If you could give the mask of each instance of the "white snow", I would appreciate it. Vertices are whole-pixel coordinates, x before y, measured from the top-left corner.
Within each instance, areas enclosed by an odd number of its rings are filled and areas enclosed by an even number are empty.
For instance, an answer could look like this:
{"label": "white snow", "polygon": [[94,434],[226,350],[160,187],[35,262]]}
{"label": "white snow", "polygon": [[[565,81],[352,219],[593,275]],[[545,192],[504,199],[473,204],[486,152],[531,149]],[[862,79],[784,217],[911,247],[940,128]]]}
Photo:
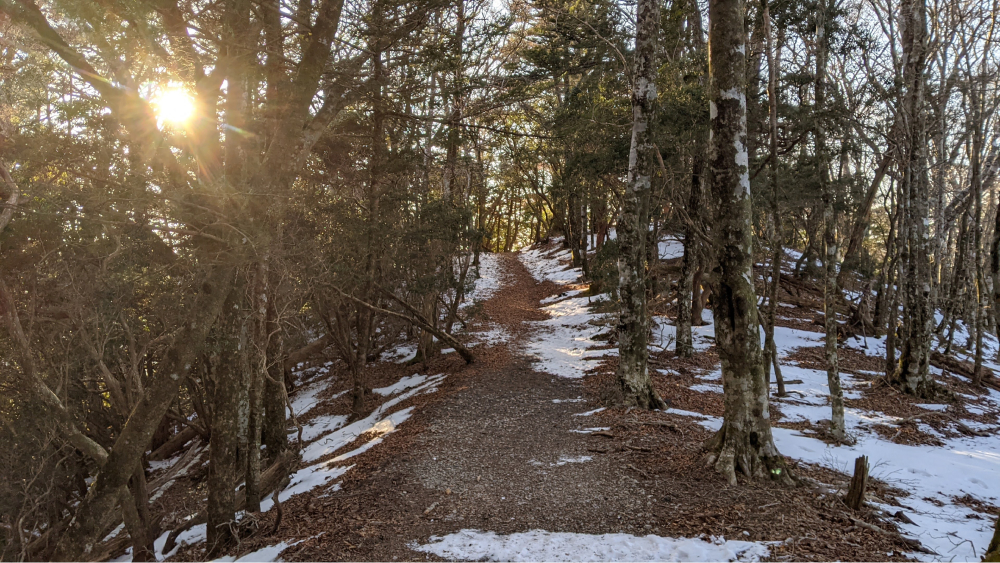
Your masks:
{"label": "white snow", "polygon": [[[463,307],[468,306],[477,301],[484,301],[490,298],[508,282],[511,275],[500,266],[499,259],[495,253],[480,253],[480,264],[478,272],[479,276],[474,282],[474,289],[467,294]],[[476,272],[474,265],[470,270],[470,276]]]}
{"label": "white snow", "polygon": [[[604,343],[595,338],[606,328],[599,326],[589,324],[600,316],[592,312],[590,305],[606,299],[606,295],[592,296],[569,296],[550,303],[541,309],[550,315],[548,319],[531,323],[535,330],[525,344],[524,351],[538,362],[534,368],[539,371],[567,378],[582,378],[591,367],[586,360],[597,359],[617,354],[617,349],[594,350],[593,348]],[[527,267],[530,263],[522,251],[521,257]],[[535,265],[544,270],[545,261],[540,261]]]}
{"label": "white snow", "polygon": [[608,427],[589,427],[591,428],[586,428],[578,430],[570,430],[570,432],[576,433],[589,434],[595,432],[608,431],[612,428]]}
{"label": "white snow", "polygon": [[239,562],[272,562],[277,561],[280,554],[286,549],[300,542],[289,543],[282,541],[277,544],[265,547],[250,553],[235,558],[231,556],[219,558],[213,561],[222,563]]}
{"label": "white snow", "polygon": [[[296,417],[300,417],[321,402],[318,397],[323,391],[327,390],[331,382],[330,379],[323,379],[299,388],[294,393],[294,398],[291,398],[291,405],[294,410]],[[286,406],[286,416],[290,415]]]}
{"label": "white snow", "polygon": [[371,389],[373,392],[380,395],[385,396],[391,395],[410,388],[415,387],[425,382],[428,376],[422,375],[415,375],[411,376],[405,376],[396,383],[387,387]]}
{"label": "white snow", "polygon": [[490,345],[494,345],[503,344],[511,341],[513,336],[503,328],[497,325],[489,324],[486,328],[473,331],[472,334],[477,341],[483,344]]}
{"label": "white snow", "polygon": [[[948,438],[921,424],[920,430],[931,433],[943,442],[944,446],[902,445],[883,438],[873,430],[874,425],[891,425],[898,419],[883,413],[845,408],[845,427],[858,443],[852,446],[830,446],[816,438],[793,430],[777,427],[773,429],[776,445],[782,454],[847,473],[851,472],[855,457],[867,454],[873,476],[909,492],[910,496],[899,499],[905,512],[916,524],[899,524],[903,532],[920,540],[925,547],[937,552],[938,556],[915,553],[909,555],[922,560],[972,560],[980,557],[992,534],[993,518],[956,502],[956,498],[969,495],[988,504],[997,505],[1000,494],[1000,436]],[[785,379],[803,379],[803,384],[794,386],[795,396],[773,399],[788,421],[805,420],[816,422],[830,418],[829,393],[826,371],[808,369],[785,363],[782,368]],[[776,342],[782,357],[802,346],[820,346],[823,334],[776,327]],[[842,346],[856,349],[873,356],[885,356],[885,340],[868,337],[848,339]],[[870,383],[846,373],[840,373],[846,397],[859,397],[861,389]],[[994,393],[984,400],[990,409],[1000,408],[1000,395]],[[918,406],[931,411],[943,411],[948,405],[922,404]],[[977,427],[972,421],[966,421],[970,427]],[[886,507],[894,513],[900,508]]]}
{"label": "white snow", "polygon": [[[445,379],[444,373],[428,378],[421,384],[385,402],[367,417],[344,427],[324,435],[303,449],[303,461],[312,461],[338,450],[363,434],[373,431],[382,420],[385,413],[399,403],[416,395],[435,391],[438,384]],[[394,424],[402,423],[402,420],[396,420]]]}
{"label": "white snow", "polygon": [[679,239],[671,235],[664,240],[659,241],[658,248],[659,258],[662,260],[674,259],[683,257],[683,242]]}
{"label": "white snow", "polygon": [[[539,281],[550,281],[564,285],[576,282],[582,273],[580,268],[569,268],[568,264],[571,259],[571,252],[558,245],[555,249],[531,248],[519,252],[519,258],[534,278]],[[553,238],[558,243],[562,238]]]}
{"label": "white snow", "polygon": [[577,413],[572,416],[589,416],[603,411],[607,409],[605,407],[601,407],[596,409],[589,411],[581,413]]}
{"label": "white snow", "polygon": [[[900,445],[883,438],[872,428],[876,425],[892,425],[897,419],[886,414],[847,407],[845,415],[847,429],[857,442],[852,446],[831,447],[811,434],[778,427],[773,428],[776,445],[783,455],[850,474],[856,456],[868,455],[873,476],[912,494],[899,499],[907,516],[916,524],[901,524],[902,531],[939,555],[908,554],[920,560],[974,560],[980,557],[991,536],[994,518],[955,501],[966,494],[992,506],[1000,503],[1000,436],[947,438],[923,423],[919,428],[936,436],[944,446]],[[648,546],[617,552],[597,536],[562,535],[539,531],[504,536],[467,529],[424,546],[420,549],[446,558],[517,560],[606,560],[670,558]],[[617,350],[593,350],[601,330],[589,322],[599,318],[586,306],[592,300],[575,293],[545,302],[544,309],[552,318],[537,324],[536,337],[525,349],[539,360],[538,369],[557,376],[578,378],[586,375],[591,359],[615,354]],[[775,337],[785,379],[802,379],[802,383],[791,386],[789,397],[774,400],[787,421],[807,420],[816,423],[830,418],[829,393],[826,370],[814,370],[791,364],[786,358],[801,347],[822,347],[824,334],[777,326]],[[569,252],[558,250],[545,253],[537,249],[521,253],[521,259],[536,278],[565,284],[575,281],[577,273],[564,267]],[[677,332],[671,320],[657,317],[650,348],[671,349]],[[854,337],[840,344],[875,357],[885,357],[885,338]],[[959,321],[954,334],[953,349],[961,359],[969,359],[969,330]],[[709,392],[721,392],[720,370],[699,376],[693,389]],[[713,324],[693,328],[696,350],[705,350],[714,344]],[[868,381],[842,372],[845,397],[860,397]],[[710,430],[721,428],[722,418],[669,408],[665,413],[696,417],[701,425]],[[1000,347],[995,337],[986,335],[984,365],[1000,372],[996,354]],[[989,390],[973,408],[985,412],[1000,410],[1000,392]],[[946,405],[922,404],[930,412],[945,410]],[[991,431],[996,429],[965,420],[969,427]],[[688,553],[676,557],[683,559],[700,559],[702,554]],[[729,559],[731,555],[712,553],[711,560]],[[586,433],[603,429],[587,428],[571,432]],[[703,318],[711,324],[712,314],[707,309]],[[791,261],[801,255],[788,250]],[[934,368],[931,373],[942,378],[941,370]],[[668,540],[694,542],[701,540]]]}
{"label": "white snow", "polygon": [[587,561],[602,562],[625,561],[758,561],[769,554],[769,548],[762,543],[726,540],[715,538],[711,541],[696,539],[677,539],[652,535],[641,537],[622,533],[595,535],[537,530],[506,535],[469,529],[444,536],[432,536],[427,544],[410,543],[409,548],[451,560],[507,561],[520,562],[551,561]]}

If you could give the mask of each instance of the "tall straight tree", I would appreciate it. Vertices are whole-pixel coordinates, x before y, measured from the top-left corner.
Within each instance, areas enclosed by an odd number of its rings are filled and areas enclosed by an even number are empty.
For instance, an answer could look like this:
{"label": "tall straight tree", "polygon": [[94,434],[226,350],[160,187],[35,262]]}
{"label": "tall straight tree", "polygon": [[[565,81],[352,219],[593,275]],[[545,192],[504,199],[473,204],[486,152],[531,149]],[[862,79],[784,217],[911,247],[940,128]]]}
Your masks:
{"label": "tall straight tree", "polygon": [[826,102],[826,81],[829,41],[826,31],[827,0],[820,0],[816,13],[815,104],[816,115],[815,136],[818,177],[820,181],[823,212],[825,249],[823,259],[825,278],[824,291],[825,353],[832,411],[830,431],[835,440],[842,442],[847,441],[844,418],[844,400],[839,374],[836,307],[839,300],[837,261],[837,241],[835,200],[836,194],[829,175],[826,132],[823,114]]}
{"label": "tall straight tree", "polygon": [[753,232],[747,140],[746,61],[746,37],[743,0],[712,0],[709,4],[709,58],[711,134],[709,149],[709,185],[718,204],[714,233],[718,263],[715,270],[718,288],[714,311],[717,347],[721,358],[724,393],[724,418],[722,427],[707,444],[709,460],[734,485],[737,470],[752,478],[770,476],[782,480],[789,480],[783,460],[773,442],[768,413],[769,397],[758,328],[758,314],[752,268],[752,242]]}
{"label": "tall straight tree", "polygon": [[928,234],[929,212],[929,190],[927,172],[926,120],[924,99],[926,87],[925,72],[927,53],[927,17],[925,0],[902,0],[900,12],[904,66],[903,71],[903,95],[901,112],[903,137],[901,145],[902,159],[901,206],[903,210],[902,262],[903,274],[903,346],[898,366],[894,374],[895,384],[908,393],[926,397],[934,394],[934,384],[929,372],[930,353],[933,322],[931,295],[931,242]]}
{"label": "tall straight tree", "polygon": [[639,0],[637,5],[636,36],[632,97],[633,123],[627,182],[617,229],[619,245],[618,267],[620,280],[620,314],[618,330],[619,352],[618,382],[624,405],[646,408],[658,408],[665,405],[654,390],[648,371],[648,315],[646,297],[646,243],[649,219],[649,203],[655,150],[649,128],[654,116],[657,93],[655,81],[657,76],[656,41],[658,35],[660,12],[658,3],[654,0]]}

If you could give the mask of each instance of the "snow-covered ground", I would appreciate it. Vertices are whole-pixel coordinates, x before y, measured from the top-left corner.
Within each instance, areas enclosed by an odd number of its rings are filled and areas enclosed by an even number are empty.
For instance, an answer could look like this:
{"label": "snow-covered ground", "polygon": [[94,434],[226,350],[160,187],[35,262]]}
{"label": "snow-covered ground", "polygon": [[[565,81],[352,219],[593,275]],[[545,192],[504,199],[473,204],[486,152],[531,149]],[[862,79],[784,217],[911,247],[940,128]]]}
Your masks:
{"label": "snow-covered ground", "polygon": [[[994,518],[955,500],[966,495],[992,505],[1000,504],[1000,436],[949,438],[922,424],[921,429],[939,438],[944,446],[900,445],[879,436],[872,427],[875,423],[892,424],[896,419],[883,413],[847,408],[846,427],[857,443],[852,446],[830,446],[811,433],[776,427],[773,434],[779,450],[790,457],[849,473],[857,456],[868,455],[872,475],[911,494],[901,499],[904,512],[915,524],[900,524],[902,530],[939,555],[910,554],[920,560],[978,560],[991,538]],[[538,531],[504,537],[485,532],[466,530],[418,548],[448,558],[511,560],[610,560],[731,559],[729,555],[693,551],[684,556],[675,556],[668,546],[659,551],[651,545],[668,545],[673,541],[700,541],[657,538],[642,546],[631,539],[601,552],[599,537]],[[595,298],[579,297],[575,291],[551,298],[543,306],[552,318],[538,323],[535,339],[527,345],[527,351],[538,359],[537,369],[564,377],[584,377],[591,359],[616,353],[616,350],[588,350],[604,342],[594,339],[602,330],[588,323],[599,318],[587,306]],[[802,379],[802,383],[788,385],[789,397],[775,401],[788,421],[807,420],[816,423],[830,418],[827,372],[793,365],[787,359],[782,363],[785,380]],[[567,269],[568,250],[545,251],[533,249],[519,255],[536,279],[565,284],[576,282],[580,270]],[[777,326],[775,336],[780,359],[801,348],[822,346],[823,334]],[[665,319],[656,318],[651,349],[673,349],[676,328]],[[885,339],[850,339],[842,345],[878,357],[885,357]],[[711,312],[705,311],[706,326],[694,328],[695,347],[702,351],[715,343]],[[717,370],[701,376],[695,391],[722,393],[721,373]],[[841,375],[847,398],[858,398],[868,382],[845,373]],[[1000,345],[990,336],[985,345],[986,366],[1000,372],[996,359]],[[1000,393],[992,390],[977,408],[982,411],[1000,411]],[[722,421],[715,417],[671,409],[671,413],[698,417],[707,428],[717,429]],[[954,339],[955,346],[967,346],[968,330],[959,322]],[[931,404],[923,406],[930,412],[943,410],[947,406]],[[669,240],[661,246],[661,255],[675,247]],[[994,430],[965,420],[971,429]],[[969,354],[959,349],[958,355],[968,360]]]}
{"label": "snow-covered ground", "polygon": [[[578,268],[567,269],[564,263],[571,260],[571,251],[558,245],[554,249],[550,247],[529,248],[520,252],[518,257],[534,278],[540,281],[551,281],[555,283],[564,285],[576,282],[583,272]],[[553,239],[558,242],[562,237]]]}
{"label": "snow-covered ground", "polygon": [[[504,286],[510,283],[510,274],[502,268],[498,255],[484,252],[480,254],[480,264],[478,270],[478,278],[474,279],[474,289],[467,294],[465,305],[466,306],[489,299]],[[473,266],[470,270],[469,275],[474,275],[477,269]]]}
{"label": "snow-covered ground", "polygon": [[[584,290],[568,290],[542,300],[542,310],[550,315],[546,320],[533,322],[533,335],[525,345],[524,352],[537,361],[535,368],[539,371],[566,378],[582,378],[592,366],[587,362],[616,354],[618,350],[595,350],[591,349],[603,343],[596,338],[607,330],[591,310],[591,305],[608,298],[603,295],[593,297],[583,296]],[[521,251],[517,256],[537,281],[551,281],[561,285],[573,284],[582,274],[581,268],[569,268],[567,264],[571,257],[570,252],[558,246],[554,249],[532,248]]]}
{"label": "snow-covered ground", "polygon": [[[897,444],[878,435],[872,427],[875,423],[890,424],[898,419],[881,413],[849,408],[845,410],[845,426],[857,443],[852,446],[830,446],[811,433],[776,427],[772,431],[779,451],[786,456],[849,473],[857,456],[868,455],[872,476],[908,492],[910,496],[900,499],[904,512],[915,524],[899,524],[902,530],[939,555],[912,553],[913,557],[923,560],[972,560],[980,557],[992,534],[993,518],[955,501],[966,495],[996,506],[1000,492],[1000,440],[999,436],[948,438],[921,423],[921,430],[937,436],[945,445],[941,446]],[[808,420],[814,423],[830,418],[826,372],[786,364],[782,372],[786,379],[801,379],[804,383],[788,385],[791,397],[775,400],[788,421]],[[869,383],[841,373],[845,396],[859,396],[861,386]],[[782,332],[797,333],[802,331],[785,329],[775,335],[780,350],[794,350],[795,342],[782,338]],[[721,418],[699,415],[704,426],[715,431],[721,426]],[[1000,393],[991,390],[987,400],[994,409],[1000,408]],[[885,506],[886,511],[894,513],[900,508]],[[801,335],[788,334],[793,338]]]}
{"label": "snow-covered ground", "polygon": [[617,349],[593,350],[593,348],[605,343],[597,338],[609,329],[601,324],[590,324],[590,320],[597,322],[597,316],[591,312],[590,305],[606,299],[606,296],[586,297],[578,297],[579,292],[569,292],[565,297],[543,306],[542,310],[549,314],[549,319],[533,322],[534,329],[530,338],[525,344],[524,351],[537,361],[536,369],[549,374],[570,378],[581,378],[594,366],[593,361],[612,355],[617,355]]}
{"label": "snow-covered ground", "polygon": [[585,561],[604,562],[627,561],[758,561],[770,553],[768,547],[762,543],[741,541],[727,541],[716,537],[710,541],[686,538],[677,539],[652,535],[642,537],[619,533],[596,535],[535,530],[507,535],[499,535],[492,532],[466,529],[443,537],[433,536],[426,545],[410,544],[412,549],[452,560],[532,562],[539,561]]}

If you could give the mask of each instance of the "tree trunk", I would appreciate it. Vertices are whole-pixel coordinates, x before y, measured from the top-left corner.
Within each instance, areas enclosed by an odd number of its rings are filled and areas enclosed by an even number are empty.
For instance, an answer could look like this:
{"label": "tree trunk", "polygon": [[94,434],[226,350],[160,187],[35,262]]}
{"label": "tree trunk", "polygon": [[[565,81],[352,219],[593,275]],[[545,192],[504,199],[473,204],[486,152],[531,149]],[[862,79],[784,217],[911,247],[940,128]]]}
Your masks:
{"label": "tree trunk", "polygon": [[983,190],[982,176],[983,128],[983,115],[982,108],[985,101],[985,78],[975,77],[972,82],[981,82],[973,85],[970,90],[972,113],[972,126],[970,164],[970,178],[972,197],[974,202],[974,227],[975,293],[974,316],[975,344],[975,362],[973,383],[978,386],[981,382],[981,369],[983,360],[984,290],[985,275],[983,269],[982,251],[983,241],[982,222],[983,208],[982,204]]}
{"label": "tree trunk", "polygon": [[285,361],[281,335],[275,302],[277,292],[273,291],[269,296],[267,303],[267,333],[272,335],[268,343],[267,355],[269,362],[265,376],[263,401],[264,405],[264,419],[262,433],[262,438],[267,456],[266,463],[271,464],[280,453],[288,448],[286,412],[284,398],[285,392],[282,388],[284,384],[283,370]]}
{"label": "tree trunk", "polygon": [[[843,392],[839,375],[838,347],[838,328],[836,308],[839,301],[837,262],[837,238],[835,200],[836,195],[829,174],[825,127],[822,115],[817,115],[815,130],[818,175],[822,191],[825,253],[823,259],[825,277],[824,294],[825,355],[827,366],[828,384],[832,410],[830,431],[833,438],[840,442],[846,441]],[[822,113],[825,109],[828,42],[826,32],[826,0],[820,0],[816,15],[816,68],[815,97],[816,111]]]}
{"label": "tree trunk", "polygon": [[209,450],[206,550],[206,558],[215,558],[223,554],[237,539],[235,513],[235,491],[240,471],[241,397],[244,385],[238,354],[238,346],[232,334],[237,331],[241,312],[233,299],[227,309],[227,322],[221,325],[219,331],[221,337],[216,344],[218,351],[212,354],[212,385],[210,398],[213,406],[212,426]]}
{"label": "tree trunk", "polygon": [[926,134],[924,103],[926,50],[926,0],[902,0],[900,12],[903,31],[902,43],[906,63],[903,74],[905,93],[902,106],[904,140],[902,148],[904,152],[902,192],[905,225],[903,272],[904,336],[899,366],[893,378],[895,384],[905,392],[925,398],[935,395],[934,384],[929,371],[929,362],[933,321],[931,294],[931,263],[932,249],[928,235],[929,199],[927,175]]}
{"label": "tree trunk", "polygon": [[648,224],[648,210],[655,148],[649,128],[654,119],[657,68],[656,47],[659,25],[659,4],[654,0],[638,0],[636,16],[636,47],[634,63],[634,81],[632,95],[633,123],[627,182],[617,231],[619,246],[620,312],[618,329],[619,363],[617,378],[622,401],[625,405],[646,408],[658,408],[664,405],[653,388],[648,369],[648,344],[649,324],[646,297],[646,244]]}
{"label": "tree trunk", "polygon": [[712,135],[709,150],[711,191],[719,205],[714,226],[718,259],[714,305],[716,340],[722,364],[724,395],[724,418],[722,427],[706,446],[710,453],[708,461],[734,485],[737,470],[752,478],[767,477],[789,480],[783,460],[773,442],[768,413],[768,385],[765,379],[758,324],[758,315],[752,268],[752,213],[747,149],[746,58],[746,42],[744,20],[744,2],[740,0],[711,0],[709,7],[710,18],[709,43],[710,94]]}
{"label": "tree trunk", "polygon": [[[688,211],[688,224],[686,228],[684,240],[684,250],[677,302],[676,337],[675,354],[681,357],[691,357],[694,353],[692,329],[694,301],[695,271],[698,267],[698,258],[697,243],[694,231],[697,224],[701,203],[702,177],[703,159],[699,156],[695,156],[693,160],[691,183]],[[700,309],[698,313],[700,321]]]}
{"label": "tree trunk", "polygon": [[154,543],[156,536],[148,504],[148,489],[145,475],[140,463],[136,465],[136,469],[129,485],[129,494],[125,495],[121,503],[123,520],[132,541],[133,555],[133,561],[156,561]]}
{"label": "tree trunk", "polygon": [[1000,562],[1000,518],[998,518],[995,524],[994,533],[983,558],[983,562]]}
{"label": "tree trunk", "polygon": [[777,77],[780,66],[780,48],[774,49],[768,0],[763,0],[763,9],[764,31],[766,38],[766,56],[769,69],[768,82],[769,128],[769,140],[771,187],[769,202],[771,215],[768,236],[772,248],[771,265],[771,278],[768,287],[768,301],[766,313],[764,354],[765,376],[769,386],[771,368],[773,364],[777,387],[777,396],[781,397],[787,395],[777,358],[776,343],[774,337],[782,263],[784,256],[782,241],[781,219],[778,202],[779,178],[779,168],[777,142],[778,135],[777,114]]}

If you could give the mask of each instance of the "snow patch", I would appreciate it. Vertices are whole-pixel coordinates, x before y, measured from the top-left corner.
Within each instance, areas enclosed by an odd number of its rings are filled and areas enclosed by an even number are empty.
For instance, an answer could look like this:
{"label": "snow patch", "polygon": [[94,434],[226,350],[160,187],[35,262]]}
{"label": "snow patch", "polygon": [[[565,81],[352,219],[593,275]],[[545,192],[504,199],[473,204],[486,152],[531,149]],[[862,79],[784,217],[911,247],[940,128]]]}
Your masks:
{"label": "snow patch", "polygon": [[423,545],[413,542],[408,546],[413,550],[432,554],[451,560],[507,561],[520,562],[549,561],[586,561],[603,562],[626,561],[757,561],[769,555],[770,551],[766,545],[758,542],[734,541],[714,537],[712,541],[690,538],[673,538],[650,535],[642,537],[619,533],[596,535],[535,530],[507,535],[499,535],[493,532],[466,529],[444,536],[432,536],[427,544]]}

